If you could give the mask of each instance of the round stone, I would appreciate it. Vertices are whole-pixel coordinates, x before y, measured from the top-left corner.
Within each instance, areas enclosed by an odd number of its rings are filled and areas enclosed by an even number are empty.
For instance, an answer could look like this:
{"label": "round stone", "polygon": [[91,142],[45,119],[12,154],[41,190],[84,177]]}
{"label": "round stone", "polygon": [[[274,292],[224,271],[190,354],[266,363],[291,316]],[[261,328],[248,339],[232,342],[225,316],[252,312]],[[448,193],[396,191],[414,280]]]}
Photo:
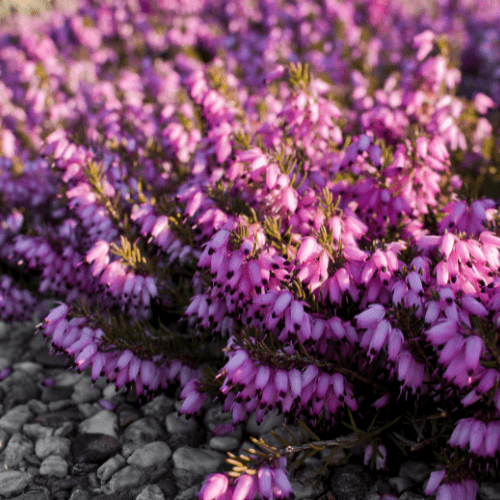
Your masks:
{"label": "round stone", "polygon": [[109,459],[100,466],[97,470],[97,477],[103,484],[111,478],[117,471],[121,469],[126,465],[126,461],[124,457],[118,454]]}
{"label": "round stone", "polygon": [[94,433],[105,434],[112,437],[117,438],[117,430],[118,426],[117,417],[115,413],[108,410],[103,410],[83,421],[79,425],[79,433]]}
{"label": "round stone", "polygon": [[162,394],[156,397],[152,400],[145,404],[142,408],[143,413],[147,417],[152,417],[161,422],[167,415],[171,413],[174,407],[174,401]]}
{"label": "round stone", "polygon": [[146,476],[142,470],[134,466],[127,465],[127,466],[115,473],[107,484],[103,488],[104,493],[109,494],[117,493],[137,487],[145,481]]}
{"label": "round stone", "polygon": [[431,471],[429,466],[423,462],[407,461],[400,466],[399,475],[409,477],[414,481],[419,484],[423,483],[429,476]]}
{"label": "round stone", "polygon": [[130,441],[138,442],[144,444],[158,440],[166,437],[166,433],[155,419],[151,417],[145,417],[134,422],[126,427],[123,437],[125,442]]}
{"label": "round stone", "polygon": [[164,441],[156,441],[151,443],[150,443],[137,450],[128,458],[127,463],[130,465],[134,465],[139,467],[146,468],[157,466],[160,466],[168,460],[172,454],[170,447]]}
{"label": "round stone", "polygon": [[209,445],[212,449],[220,451],[233,451],[239,448],[240,440],[232,436],[214,436],[209,440]]}
{"label": "round stone", "polygon": [[165,496],[159,486],[155,484],[153,484],[145,487],[137,496],[134,500],[165,500]]}
{"label": "round stone", "polygon": [[50,476],[54,476],[60,478],[65,477],[68,472],[68,464],[65,459],[59,456],[55,455],[51,455],[44,459],[40,467],[39,471],[40,475]]}
{"label": "round stone", "polygon": [[33,452],[33,443],[27,438],[20,433],[15,433],[10,439],[5,450],[4,459],[5,466],[12,468],[18,466],[22,460]]}
{"label": "round stone", "polygon": [[45,427],[39,424],[23,424],[23,433],[27,436],[33,439],[37,439],[43,437],[51,436],[54,434],[54,430],[49,427]]}
{"label": "round stone", "polygon": [[216,471],[223,462],[224,456],[216,451],[195,448],[184,446],[177,449],[172,455],[174,465],[177,469],[181,469],[197,475],[205,475]]}
{"label": "round stone", "polygon": [[187,420],[185,415],[180,415],[176,412],[173,412],[166,416],[165,423],[167,430],[170,434],[184,433],[191,433],[195,431],[198,427],[197,421],[192,418],[188,419]]}
{"label": "round stone", "polygon": [[7,433],[12,434],[21,430],[23,426],[33,415],[26,404],[22,404],[15,407],[8,411],[0,420],[0,428],[6,431]]}
{"label": "round stone", "polygon": [[63,457],[68,457],[70,453],[71,441],[67,438],[55,436],[48,436],[46,437],[40,438],[36,441],[35,448],[35,452],[38,458],[44,459],[50,455],[57,455]]}
{"label": "round stone", "polygon": [[120,451],[120,445],[117,439],[109,435],[94,433],[79,435],[73,441],[72,446],[73,458],[76,463],[90,463],[101,464]]}
{"label": "round stone", "polygon": [[71,398],[75,403],[89,403],[97,401],[102,395],[101,389],[92,380],[90,376],[84,376],[74,385],[74,389]]}
{"label": "round stone", "polygon": [[366,476],[366,472],[363,467],[353,464],[350,464],[336,469],[331,479],[331,489],[337,500],[363,500],[368,492],[368,482]]}
{"label": "round stone", "polygon": [[0,491],[3,496],[7,497],[15,494],[20,493],[31,483],[33,477],[28,473],[26,472],[11,470],[0,472]]}

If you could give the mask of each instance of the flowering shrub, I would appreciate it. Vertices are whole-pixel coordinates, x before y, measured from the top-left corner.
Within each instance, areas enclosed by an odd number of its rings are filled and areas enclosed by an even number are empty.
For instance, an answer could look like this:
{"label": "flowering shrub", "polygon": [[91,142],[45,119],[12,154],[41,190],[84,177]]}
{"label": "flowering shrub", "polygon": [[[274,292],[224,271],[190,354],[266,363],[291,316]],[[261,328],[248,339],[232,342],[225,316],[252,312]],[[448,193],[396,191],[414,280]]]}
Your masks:
{"label": "flowering shrub", "polygon": [[[255,414],[257,423],[274,411],[285,415],[288,423],[299,422],[304,435],[282,439],[283,450],[255,440],[257,448],[228,459],[234,470],[209,476],[198,495],[201,500],[293,497],[288,470],[320,450],[331,448],[324,470],[337,452],[364,443],[364,464],[383,469],[398,453],[426,456],[434,466],[424,494],[472,500],[500,449],[500,358],[497,332],[500,322],[500,240],[496,194],[500,164],[498,71],[500,67],[498,11],[482,19],[467,1],[441,2],[436,16],[407,13],[397,1],[311,2],[224,0],[211,1],[87,0],[73,14],[58,11],[26,21],[18,15],[2,25],[0,41],[0,191],[2,198],[0,236],[0,317],[5,321],[30,319],[34,311],[43,320],[38,327],[50,340],[54,353],[67,352],[77,368],[146,397],[178,385],[184,415],[198,414],[208,400],[218,398],[233,422],[215,431],[223,434]],[[459,83],[470,74],[488,79],[484,92],[459,96]],[[352,435],[334,439],[336,429],[348,427]]]}

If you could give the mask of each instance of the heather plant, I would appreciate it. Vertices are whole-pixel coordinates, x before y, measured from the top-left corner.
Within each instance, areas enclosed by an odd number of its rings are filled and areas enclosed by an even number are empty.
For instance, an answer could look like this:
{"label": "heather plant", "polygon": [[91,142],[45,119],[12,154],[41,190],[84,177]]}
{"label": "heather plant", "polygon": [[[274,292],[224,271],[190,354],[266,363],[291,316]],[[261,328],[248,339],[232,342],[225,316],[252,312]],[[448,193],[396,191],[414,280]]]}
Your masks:
{"label": "heather plant", "polygon": [[[194,417],[215,399],[232,418],[213,432],[223,435],[253,415],[259,424],[267,415],[284,414],[290,437],[277,436],[281,449],[252,437],[255,447],[227,459],[233,470],[208,476],[199,494],[200,500],[292,497],[289,472],[317,454],[325,474],[343,449],[347,460],[361,447],[364,464],[379,469],[392,466],[400,455],[425,458],[433,467],[424,494],[475,499],[479,482],[495,472],[500,444],[499,346],[498,342],[500,241],[496,187],[500,157],[498,97],[489,87],[471,97],[458,94],[468,37],[481,37],[481,26],[499,35],[490,18],[476,17],[465,0],[431,13],[409,14],[397,2],[296,2],[281,1],[155,2],[129,0],[108,2],[82,1],[76,14],[57,11],[28,24],[18,15],[2,26],[0,42],[1,98],[0,240],[1,290],[0,316],[5,322],[40,317],[39,329],[50,340],[52,352],[70,354],[75,368],[146,398],[177,388],[183,414]],[[499,70],[492,53],[484,75]],[[471,16],[470,27],[459,23],[460,14]]]}

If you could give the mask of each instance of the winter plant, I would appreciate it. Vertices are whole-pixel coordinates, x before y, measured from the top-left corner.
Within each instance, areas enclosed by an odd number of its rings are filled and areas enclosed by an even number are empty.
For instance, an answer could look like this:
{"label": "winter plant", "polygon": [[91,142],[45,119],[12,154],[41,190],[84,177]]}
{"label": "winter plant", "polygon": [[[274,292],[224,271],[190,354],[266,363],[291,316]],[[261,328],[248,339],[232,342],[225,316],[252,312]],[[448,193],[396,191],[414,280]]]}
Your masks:
{"label": "winter plant", "polygon": [[410,13],[396,0],[253,0],[84,0],[73,13],[59,9],[36,17],[10,16],[0,30],[0,281],[0,317],[4,322],[31,319],[35,312],[54,353],[69,353],[75,368],[146,398],[178,388],[182,414],[198,416],[214,399],[231,418],[213,432],[224,435],[254,415],[258,424],[269,415],[284,414],[289,436],[277,436],[281,448],[252,437],[255,447],[227,459],[233,470],[208,476],[198,495],[200,500],[293,498],[290,472],[317,453],[326,474],[342,450],[346,461],[361,446],[365,465],[380,469],[395,463],[400,456],[423,457],[434,467],[423,492],[439,499],[475,499],[480,481],[495,474],[500,448],[500,252],[497,189],[500,172],[500,18],[490,1],[439,1],[434,8]]}

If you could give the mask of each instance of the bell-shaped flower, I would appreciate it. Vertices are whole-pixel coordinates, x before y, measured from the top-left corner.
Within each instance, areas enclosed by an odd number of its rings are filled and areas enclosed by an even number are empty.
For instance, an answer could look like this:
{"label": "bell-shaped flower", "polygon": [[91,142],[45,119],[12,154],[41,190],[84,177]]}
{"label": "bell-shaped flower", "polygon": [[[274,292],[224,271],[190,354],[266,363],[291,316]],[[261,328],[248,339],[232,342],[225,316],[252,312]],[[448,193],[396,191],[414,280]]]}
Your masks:
{"label": "bell-shaped flower", "polygon": [[197,495],[198,500],[220,500],[225,494],[229,487],[229,481],[227,476],[223,474],[217,473],[208,475],[202,487]]}

